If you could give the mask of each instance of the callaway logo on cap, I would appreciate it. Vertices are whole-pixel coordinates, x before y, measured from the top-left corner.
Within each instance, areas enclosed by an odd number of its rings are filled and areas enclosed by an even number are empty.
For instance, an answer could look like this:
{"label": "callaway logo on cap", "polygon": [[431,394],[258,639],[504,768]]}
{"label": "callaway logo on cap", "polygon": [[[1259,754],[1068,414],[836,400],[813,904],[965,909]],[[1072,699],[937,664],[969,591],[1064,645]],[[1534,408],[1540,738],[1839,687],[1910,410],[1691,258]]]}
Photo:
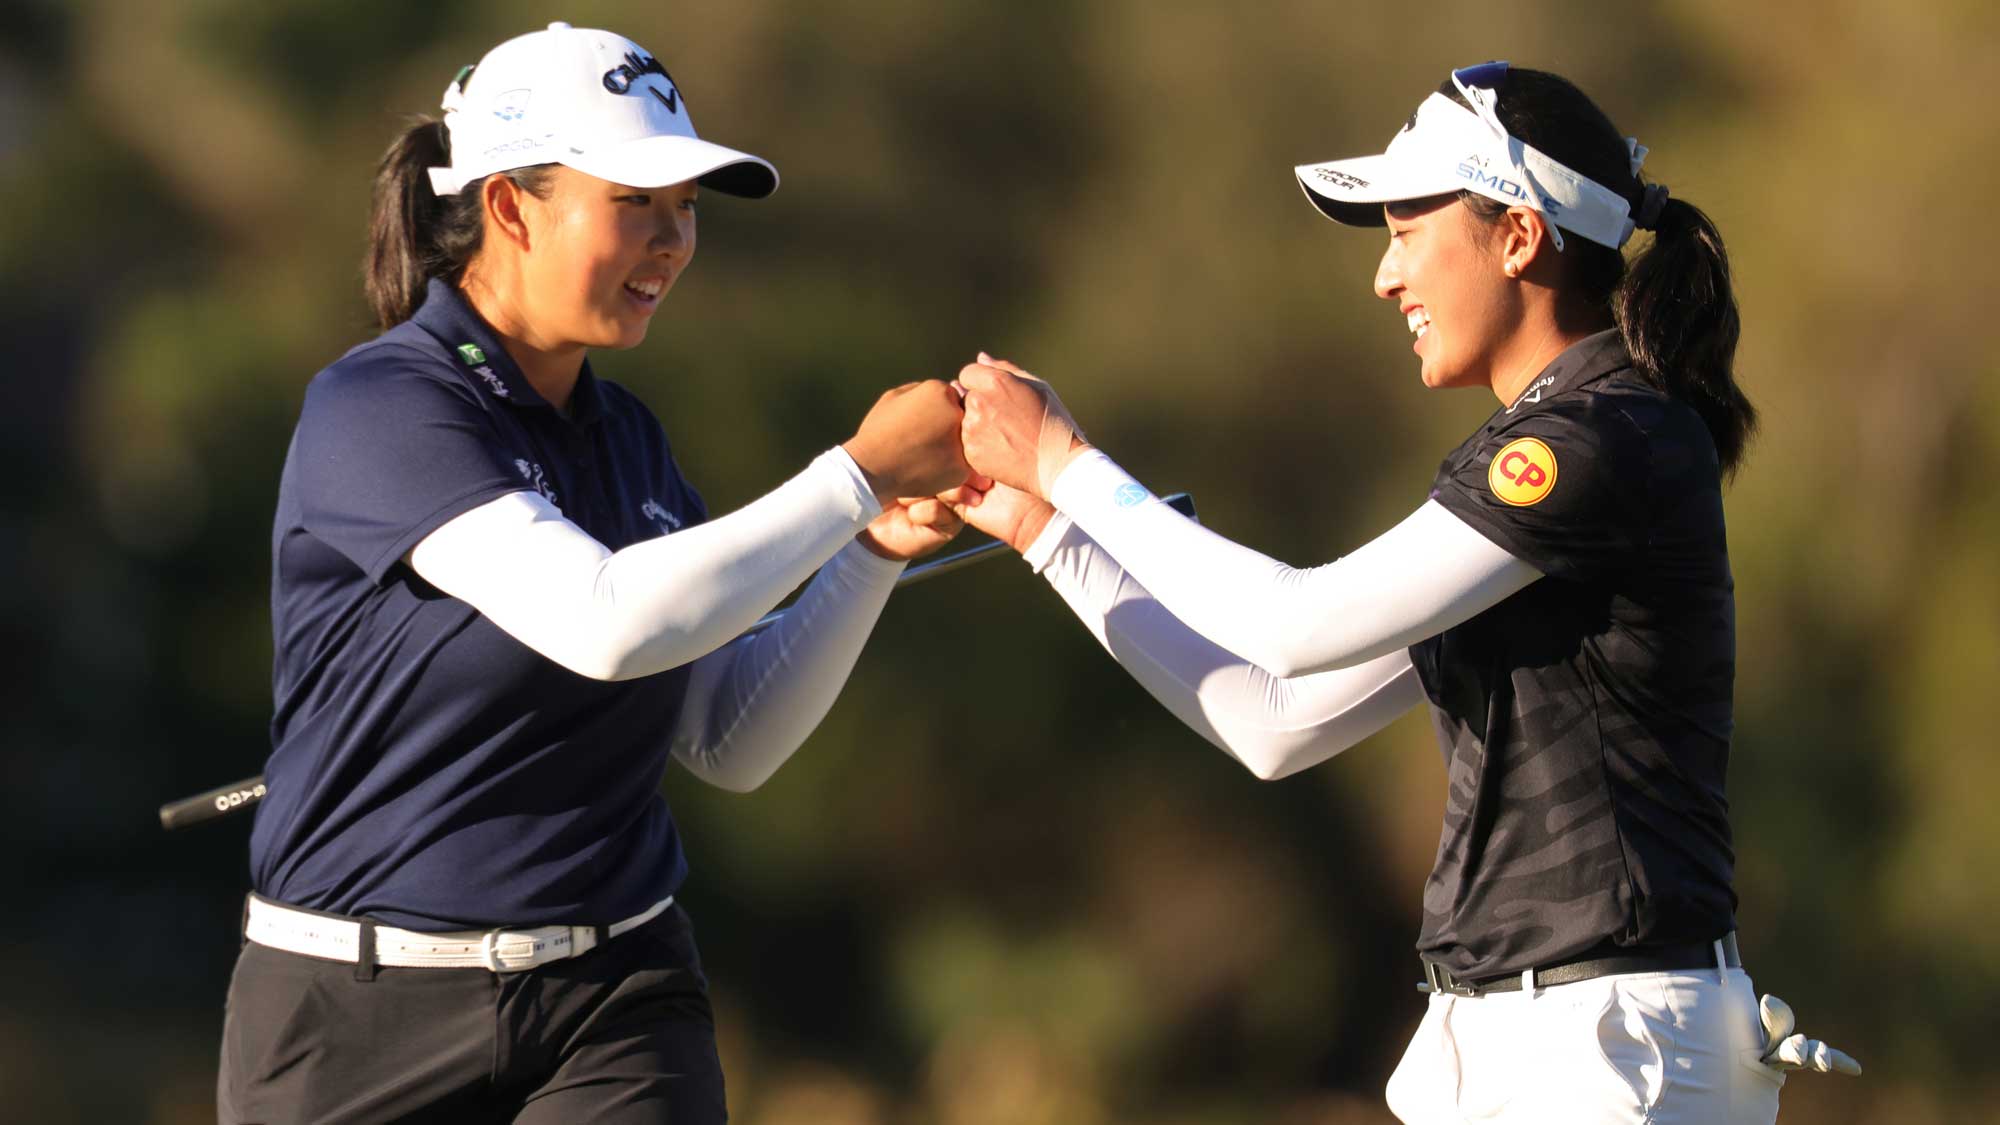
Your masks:
{"label": "callaway logo on cap", "polygon": [[726,194],[758,198],[771,194],[779,181],[774,167],[760,158],[699,139],[689,118],[687,103],[663,64],[630,40],[605,30],[577,29],[559,22],[495,46],[477,65],[462,71],[446,89],[442,102],[450,138],[451,166],[428,169],[433,190],[440,195],[453,194],[493,173],[544,163],[560,163],[611,182],[637,187],[662,187],[690,180]]}
{"label": "callaway logo on cap", "polygon": [[[1622,247],[1635,228],[1630,203],[1621,195],[1577,173],[1509,134],[1494,111],[1509,64],[1495,61],[1454,71],[1449,82],[1427,98],[1382,154],[1296,167],[1295,172],[1309,199],[1328,217],[1351,226],[1383,226],[1382,205],[1469,190],[1508,205],[1523,205],[1541,212],[1548,220],[1555,249],[1563,250],[1562,229],[1611,248]],[[1626,137],[1632,174],[1636,177],[1647,150]],[[1454,90],[1465,98],[1472,110],[1447,95]]]}

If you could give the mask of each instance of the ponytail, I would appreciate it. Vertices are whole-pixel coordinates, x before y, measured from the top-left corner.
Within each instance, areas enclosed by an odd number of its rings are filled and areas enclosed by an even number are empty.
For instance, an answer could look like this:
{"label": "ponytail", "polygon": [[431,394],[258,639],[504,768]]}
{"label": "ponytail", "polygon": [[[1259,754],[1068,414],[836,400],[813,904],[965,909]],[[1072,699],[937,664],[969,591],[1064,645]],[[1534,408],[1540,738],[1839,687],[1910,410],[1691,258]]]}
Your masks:
{"label": "ponytail", "polygon": [[[448,132],[443,122],[421,115],[387,148],[375,176],[364,277],[365,296],[384,331],[410,319],[423,303],[429,279],[440,278],[456,285],[483,243],[483,218],[481,191],[484,179],[471,182],[455,195],[440,197],[432,191],[427,169],[450,164]],[[551,165],[537,165],[502,173],[528,194],[546,198],[550,188]]]}
{"label": "ponytail", "polygon": [[[1723,240],[1710,220],[1697,208],[1637,179],[1625,139],[1589,97],[1559,75],[1523,68],[1508,69],[1494,108],[1509,134],[1628,199],[1641,226],[1653,232],[1651,245],[1628,265],[1621,251],[1577,237],[1559,257],[1570,264],[1566,283],[1579,300],[1610,310],[1635,368],[1653,385],[1696,410],[1712,436],[1725,477],[1733,474],[1757,425],[1757,412],[1734,380],[1733,363],[1740,327]],[[1506,206],[1464,190],[1458,196],[1476,216],[1496,222]],[[1439,91],[1465,105],[1464,97],[1449,83]]]}
{"label": "ponytail", "polygon": [[[409,319],[424,300],[426,284],[439,260],[456,257],[439,244],[463,245],[468,224],[475,248],[480,234],[478,212],[467,215],[456,199],[440,199],[431,190],[426,169],[449,164],[448,141],[443,123],[434,119],[420,116],[391,144],[379,164],[374,183],[368,249],[364,267],[364,291],[381,327],[386,330]],[[447,211],[459,212],[456,224],[446,220]],[[447,232],[456,227],[457,238]]]}
{"label": "ponytail", "polygon": [[1703,211],[1679,199],[1667,199],[1659,211],[1652,244],[1633,261],[1614,298],[1613,309],[1623,341],[1634,364],[1650,381],[1697,411],[1711,433],[1725,476],[1733,474],[1758,423],[1757,412],[1733,379],[1733,360],[1741,329],[1726,252],[1720,235]]}

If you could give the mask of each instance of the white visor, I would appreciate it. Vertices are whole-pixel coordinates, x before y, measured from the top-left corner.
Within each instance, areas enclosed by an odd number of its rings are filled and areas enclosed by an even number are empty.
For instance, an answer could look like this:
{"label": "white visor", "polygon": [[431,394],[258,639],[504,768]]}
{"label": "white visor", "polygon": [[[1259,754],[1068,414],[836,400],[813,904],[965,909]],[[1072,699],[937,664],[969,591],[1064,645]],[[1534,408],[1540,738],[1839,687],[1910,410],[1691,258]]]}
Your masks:
{"label": "white visor", "polygon": [[[1541,212],[1555,226],[1610,248],[1621,248],[1634,230],[1630,204],[1623,196],[1579,174],[1508,134],[1489,110],[1481,115],[1439,92],[1431,94],[1381,154],[1295,167],[1296,175],[1309,200],[1328,217],[1351,226],[1383,226],[1383,204],[1469,190],[1508,205],[1523,205]],[[1635,170],[1645,150],[1630,142]],[[1476,99],[1493,91],[1475,88],[1467,92]],[[1556,249],[1562,250],[1561,233],[1551,229]]]}
{"label": "white visor", "polygon": [[763,159],[697,138],[684,99],[663,65],[633,42],[613,33],[554,23],[549,28],[504,42],[448,86],[442,101],[453,164],[428,170],[432,188],[439,195],[453,194],[495,172],[548,163],[560,163],[605,180],[635,187],[656,188],[693,180],[723,193],[758,198],[771,194],[779,182],[775,169]]}

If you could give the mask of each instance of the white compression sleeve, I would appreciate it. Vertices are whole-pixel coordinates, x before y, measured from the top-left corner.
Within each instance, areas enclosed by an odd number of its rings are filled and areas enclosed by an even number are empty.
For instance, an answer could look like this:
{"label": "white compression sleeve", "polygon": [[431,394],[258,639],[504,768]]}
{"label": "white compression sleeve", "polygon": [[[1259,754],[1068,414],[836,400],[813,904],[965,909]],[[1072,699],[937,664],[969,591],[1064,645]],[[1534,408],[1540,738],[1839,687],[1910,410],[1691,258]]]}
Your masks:
{"label": "white compression sleeve", "polygon": [[1213,533],[1161,503],[1101,452],[1091,451],[1064,469],[1053,490],[1053,503],[1123,565],[1149,592],[1198,634],[1282,678],[1356,665],[1399,650],[1473,617],[1543,577],[1534,567],[1510,554],[1431,500],[1394,528],[1337,562],[1309,569],[1292,568]]}
{"label": "white compression sleeve", "polygon": [[1135,680],[1189,727],[1234,757],[1260,779],[1277,779],[1313,766],[1352,746],[1424,700],[1424,692],[1405,648],[1352,667],[1289,678],[1279,677],[1200,636],[1161,605],[1110,554],[1059,513],[1023,556],[1049,581],[1091,633]]}
{"label": "white compression sleeve", "polygon": [[674,756],[697,777],[722,788],[745,793],[766,781],[810,735],[836,699],[906,564],[880,558],[858,543],[851,543],[832,558],[776,624],[752,636],[743,637],[694,661],[685,704],[671,739]]}
{"label": "white compression sleeve", "polygon": [[757,620],[879,514],[880,507],[854,461],[838,447],[820,456],[796,477],[738,511],[685,530],[611,552],[535,492],[513,492],[457,516],[423,538],[409,555],[413,569],[433,586],[470,604],[516,639],[577,673],[599,680],[633,679],[685,664],[726,644]]}

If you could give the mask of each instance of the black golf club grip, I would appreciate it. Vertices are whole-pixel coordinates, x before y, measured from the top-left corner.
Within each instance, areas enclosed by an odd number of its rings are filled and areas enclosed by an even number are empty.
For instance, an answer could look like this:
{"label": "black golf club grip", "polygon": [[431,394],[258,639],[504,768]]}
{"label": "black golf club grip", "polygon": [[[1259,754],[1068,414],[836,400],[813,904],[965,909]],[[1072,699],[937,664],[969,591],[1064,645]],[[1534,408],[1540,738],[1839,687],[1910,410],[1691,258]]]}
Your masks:
{"label": "black golf club grip", "polygon": [[264,778],[260,775],[164,805],[158,811],[163,829],[173,830],[223,817],[253,806],[267,794]]}
{"label": "black golf club grip", "polygon": [[[161,806],[159,816],[163,829],[174,830],[221,818],[253,808],[267,793],[264,776],[260,775]],[[983,544],[944,558],[910,568],[898,580],[898,587],[923,581],[998,554],[1005,548],[996,542]],[[1161,499],[1189,519],[1198,519],[1192,497],[1186,493],[1173,493]],[[771,612],[745,632],[763,630],[783,615],[783,609]]]}

